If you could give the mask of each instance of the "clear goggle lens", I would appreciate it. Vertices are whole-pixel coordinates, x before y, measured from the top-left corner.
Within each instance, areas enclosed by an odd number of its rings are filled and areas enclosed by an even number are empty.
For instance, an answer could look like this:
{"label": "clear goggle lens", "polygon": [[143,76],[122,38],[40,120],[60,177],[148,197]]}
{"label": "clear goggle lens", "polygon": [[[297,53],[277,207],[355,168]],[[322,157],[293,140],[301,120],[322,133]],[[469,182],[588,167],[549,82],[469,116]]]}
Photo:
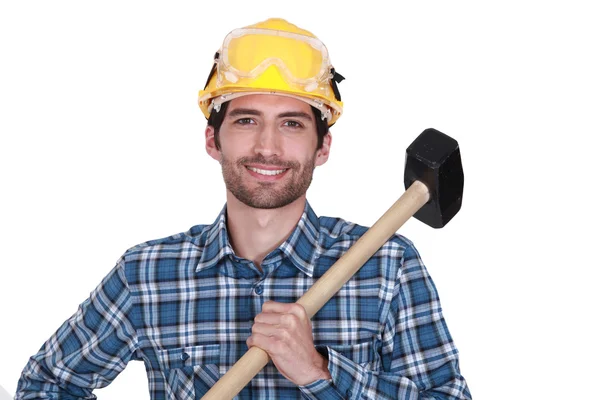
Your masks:
{"label": "clear goggle lens", "polygon": [[268,29],[243,28],[232,31],[225,39],[217,63],[218,78],[227,80],[234,83],[241,79],[252,79],[258,77],[271,65],[275,65],[286,80],[291,84],[302,85],[306,91],[314,90],[323,82],[330,78],[330,63],[328,53],[324,44],[316,38],[288,32]]}

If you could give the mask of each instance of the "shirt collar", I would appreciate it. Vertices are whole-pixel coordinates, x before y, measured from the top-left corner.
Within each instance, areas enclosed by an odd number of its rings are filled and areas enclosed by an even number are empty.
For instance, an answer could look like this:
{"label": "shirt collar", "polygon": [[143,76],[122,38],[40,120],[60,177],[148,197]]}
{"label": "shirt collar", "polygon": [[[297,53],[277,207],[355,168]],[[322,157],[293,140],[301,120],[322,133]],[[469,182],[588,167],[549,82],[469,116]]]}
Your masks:
{"label": "shirt collar", "polygon": [[213,224],[209,226],[204,239],[204,244],[200,260],[196,269],[196,272],[212,267],[218,264],[218,262],[228,255],[235,255],[229,241],[226,224],[226,204],[217,217]]}
{"label": "shirt collar", "polygon": [[283,252],[299,270],[303,272],[311,278],[313,274],[315,262],[318,257],[319,237],[319,231],[320,227],[318,218],[307,201],[302,215],[294,230],[284,243],[279,246],[279,250]]}
{"label": "shirt collar", "polygon": [[[318,256],[319,230],[319,220],[307,200],[302,215],[296,226],[288,238],[275,250],[265,257],[265,261],[273,254],[279,250],[290,259],[294,266],[307,275],[313,277],[314,263]],[[226,256],[236,257],[229,240],[226,223],[226,205],[225,205],[212,225],[207,229],[202,253],[197,267],[196,272],[215,266]]]}

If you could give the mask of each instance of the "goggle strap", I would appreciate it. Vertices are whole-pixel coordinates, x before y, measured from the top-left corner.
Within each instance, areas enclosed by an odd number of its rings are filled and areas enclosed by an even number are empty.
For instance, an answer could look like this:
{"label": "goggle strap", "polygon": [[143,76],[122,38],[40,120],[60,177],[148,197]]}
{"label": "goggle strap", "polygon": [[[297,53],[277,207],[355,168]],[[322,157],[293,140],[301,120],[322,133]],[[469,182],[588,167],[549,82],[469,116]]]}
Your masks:
{"label": "goggle strap", "polygon": [[214,62],[212,66],[211,70],[207,79],[204,89],[205,90],[214,74],[215,74],[217,67],[217,62],[219,58],[220,55],[219,52],[216,52],[214,58]]}
{"label": "goggle strap", "polygon": [[331,68],[330,73],[331,71],[332,77],[331,84],[335,97],[337,101],[341,101],[341,95],[337,86],[337,84],[342,82],[345,78],[342,75],[335,71],[335,68]]}

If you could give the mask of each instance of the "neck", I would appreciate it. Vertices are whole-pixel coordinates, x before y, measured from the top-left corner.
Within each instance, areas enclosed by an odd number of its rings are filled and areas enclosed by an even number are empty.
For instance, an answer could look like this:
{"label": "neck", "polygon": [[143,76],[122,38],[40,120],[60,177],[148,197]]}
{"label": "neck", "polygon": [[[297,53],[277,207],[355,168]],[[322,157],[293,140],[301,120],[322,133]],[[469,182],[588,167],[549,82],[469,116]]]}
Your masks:
{"label": "neck", "polygon": [[237,256],[253,261],[257,268],[261,269],[262,262],[266,256],[284,242],[293,231],[301,217],[305,207],[306,197],[302,196],[289,205],[275,209],[255,209],[241,202],[227,190],[227,225],[230,242],[234,251]]}

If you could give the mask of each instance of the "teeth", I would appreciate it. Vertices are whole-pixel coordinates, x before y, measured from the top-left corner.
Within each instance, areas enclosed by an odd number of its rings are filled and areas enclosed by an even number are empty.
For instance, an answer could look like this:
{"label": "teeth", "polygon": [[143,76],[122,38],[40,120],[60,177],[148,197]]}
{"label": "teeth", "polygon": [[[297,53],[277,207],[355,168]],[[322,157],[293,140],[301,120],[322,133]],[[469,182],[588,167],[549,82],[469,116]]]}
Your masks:
{"label": "teeth", "polygon": [[272,176],[280,174],[286,171],[285,169],[279,170],[264,170],[251,167],[246,167],[250,170],[257,173],[264,175]]}

